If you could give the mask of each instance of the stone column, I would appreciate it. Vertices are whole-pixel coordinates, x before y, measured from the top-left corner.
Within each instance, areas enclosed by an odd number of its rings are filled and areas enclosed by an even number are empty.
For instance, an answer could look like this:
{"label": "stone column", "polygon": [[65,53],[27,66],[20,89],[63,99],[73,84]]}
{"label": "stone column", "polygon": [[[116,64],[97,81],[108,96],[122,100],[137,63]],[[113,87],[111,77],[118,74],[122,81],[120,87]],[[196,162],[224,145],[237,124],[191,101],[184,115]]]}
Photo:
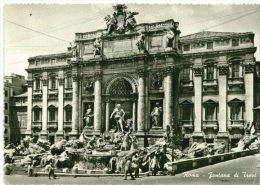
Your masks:
{"label": "stone column", "polygon": [[193,140],[196,141],[201,141],[202,137],[203,137],[202,132],[202,79],[203,67],[195,67],[194,70],[194,76],[195,74],[194,81],[195,101],[194,103],[195,107],[194,106],[195,110],[194,127]]}
{"label": "stone column", "polygon": [[173,68],[171,67],[167,67],[166,69],[165,67],[164,74],[165,74],[164,81],[165,84],[164,85],[165,89],[164,94],[165,112],[165,118],[163,127],[164,129],[167,125],[171,126],[173,117],[173,78],[172,76],[173,72]]}
{"label": "stone column", "polygon": [[63,139],[63,128],[64,112],[64,78],[58,78],[58,106],[59,104],[58,109],[58,131],[56,133],[56,138],[55,136],[56,141],[58,141],[62,139]]}
{"label": "stone column", "polygon": [[27,136],[31,136],[32,132],[31,128],[32,122],[32,104],[33,88],[33,81],[31,80],[27,80],[28,85],[27,90],[28,93],[27,98],[27,129],[25,133]]}
{"label": "stone column", "polygon": [[110,120],[109,109],[109,99],[108,97],[105,101],[106,107],[106,119],[105,117],[106,121],[106,128],[105,126],[106,131],[109,131],[109,124]]}
{"label": "stone column", "polygon": [[218,67],[219,71],[219,107],[219,114],[218,118],[219,128],[219,133],[226,133],[227,131],[227,79],[228,69],[229,71],[228,65],[223,65]]}
{"label": "stone column", "polygon": [[244,64],[245,70],[244,85],[245,83],[245,111],[246,109],[245,116],[245,120],[248,122],[253,122],[253,118],[254,94],[254,63],[247,63],[249,64]]}
{"label": "stone column", "polygon": [[83,79],[82,75],[79,75],[78,82],[78,87],[79,85],[78,90],[78,125],[79,123],[78,128],[81,133],[83,129],[83,120],[82,105],[82,101],[81,97],[82,91],[82,77]]}
{"label": "stone column", "polygon": [[228,138],[227,127],[228,116],[227,111],[228,113],[227,106],[227,77],[229,70],[229,66],[227,65],[222,65],[218,67],[219,75],[219,79],[218,77],[219,83],[219,112],[218,119],[219,131],[217,134],[217,139],[213,141],[217,143],[219,143],[224,142],[226,145],[225,151],[228,152],[229,136]]}
{"label": "stone column", "polygon": [[132,113],[133,111],[132,115],[132,119],[133,131],[137,131],[136,124],[136,101],[137,100],[133,99],[133,106]]}
{"label": "stone column", "polygon": [[144,132],[145,128],[145,115],[146,111],[145,100],[145,73],[144,69],[140,68],[139,70],[138,68],[138,76],[139,74],[138,83],[138,110],[137,117],[138,129],[137,127],[138,132]]}
{"label": "stone column", "polygon": [[47,110],[48,106],[47,102],[48,96],[48,80],[49,79],[45,78],[40,79],[42,80],[42,130],[40,134],[40,137],[43,139],[47,139],[48,135],[47,127],[48,121],[48,112]]}
{"label": "stone column", "polygon": [[78,105],[79,101],[78,103],[78,74],[73,74],[72,77],[73,81],[72,85],[73,89],[72,106],[72,131],[69,133],[70,139],[76,139],[78,135]]}
{"label": "stone column", "polygon": [[94,73],[95,84],[94,87],[94,97],[95,95],[94,102],[94,132],[99,133],[101,132],[101,117],[102,111],[101,104],[102,106],[101,98],[102,100],[101,93],[101,72],[99,71]]}

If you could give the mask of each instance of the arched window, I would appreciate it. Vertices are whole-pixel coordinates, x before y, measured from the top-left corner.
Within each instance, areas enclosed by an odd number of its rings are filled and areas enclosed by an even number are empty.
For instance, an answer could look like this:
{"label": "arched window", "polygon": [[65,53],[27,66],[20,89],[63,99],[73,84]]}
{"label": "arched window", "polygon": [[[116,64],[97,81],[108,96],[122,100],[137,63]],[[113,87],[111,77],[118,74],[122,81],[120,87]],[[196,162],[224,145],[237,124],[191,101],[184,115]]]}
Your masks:
{"label": "arched window", "polygon": [[244,102],[236,98],[228,102],[228,104],[230,108],[230,120],[235,122],[238,121],[242,121],[244,118],[243,112]]}
{"label": "arched window", "polygon": [[65,88],[72,88],[72,76],[69,72],[67,75],[66,73],[65,80]]}
{"label": "arched window", "polygon": [[230,60],[229,61],[229,77],[232,78],[239,78],[243,77],[242,64],[240,63],[244,60],[240,58],[234,58]]}
{"label": "arched window", "polygon": [[133,91],[131,84],[126,80],[123,78],[121,78],[117,80],[111,85],[109,92],[112,95],[124,96],[125,95],[130,95]]}
{"label": "arched window", "polygon": [[57,111],[57,107],[53,106],[55,105],[51,105],[48,107],[49,119],[47,119],[51,122],[56,122],[57,120],[57,116],[56,115]]}
{"label": "arched window", "polygon": [[36,122],[40,122],[41,120],[41,114],[42,108],[36,105],[36,106],[33,107],[33,121]]}
{"label": "arched window", "polygon": [[41,76],[39,74],[35,74],[34,77],[34,90],[40,90],[41,88],[41,78],[40,80]]}
{"label": "arched window", "polygon": [[204,112],[204,120],[207,121],[215,121],[219,119],[217,119],[218,117],[218,102],[212,100],[208,100],[203,103],[205,111]]}
{"label": "arched window", "polygon": [[57,75],[53,73],[49,75],[49,89],[56,89],[57,87],[57,81],[56,77]]}

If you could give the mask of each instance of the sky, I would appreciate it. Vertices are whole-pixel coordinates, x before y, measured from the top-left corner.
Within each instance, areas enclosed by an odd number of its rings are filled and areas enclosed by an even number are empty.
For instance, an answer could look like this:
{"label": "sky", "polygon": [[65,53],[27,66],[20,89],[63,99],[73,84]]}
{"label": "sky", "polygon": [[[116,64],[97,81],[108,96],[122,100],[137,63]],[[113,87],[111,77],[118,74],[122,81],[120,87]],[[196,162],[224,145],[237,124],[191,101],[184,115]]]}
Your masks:
{"label": "sky", "polygon": [[[69,42],[73,42],[76,33],[94,31],[98,29],[105,29],[106,25],[104,21],[105,15],[113,13],[113,4],[36,4],[15,4],[4,4],[3,9],[3,39],[4,53],[3,58],[4,62],[3,69],[4,75],[9,75],[12,73],[23,75],[27,77],[27,73],[25,70],[28,66],[28,58],[34,56],[57,53],[66,52],[68,47],[70,46]],[[255,46],[259,48],[255,54],[256,60],[260,61],[260,3],[252,5],[216,5],[212,4],[206,5],[168,4],[127,4],[128,10],[140,12],[135,17],[138,24],[143,23],[150,23],[173,19],[180,23],[179,28],[182,36],[188,35],[202,31],[231,32],[251,32],[255,33]],[[36,32],[42,32],[42,34]],[[49,37],[43,34],[49,35]]]}

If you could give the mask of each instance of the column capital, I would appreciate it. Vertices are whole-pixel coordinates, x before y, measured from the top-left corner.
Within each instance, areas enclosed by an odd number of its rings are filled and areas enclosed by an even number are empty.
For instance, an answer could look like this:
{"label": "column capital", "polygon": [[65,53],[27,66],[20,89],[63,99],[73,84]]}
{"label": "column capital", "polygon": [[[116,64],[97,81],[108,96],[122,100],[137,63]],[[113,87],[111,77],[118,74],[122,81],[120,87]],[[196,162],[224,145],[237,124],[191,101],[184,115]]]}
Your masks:
{"label": "column capital", "polygon": [[201,66],[199,67],[193,67],[195,77],[196,76],[202,76],[203,72],[203,67]]}
{"label": "column capital", "polygon": [[248,64],[244,64],[245,68],[245,73],[253,73],[254,71],[255,64],[253,63],[246,63]]}
{"label": "column capital", "polygon": [[78,78],[78,74],[72,74],[73,83],[74,82],[78,82],[79,76]]}
{"label": "column capital", "polygon": [[146,74],[146,70],[142,68],[138,68],[137,71],[137,72],[140,77],[144,77]]}
{"label": "column capital", "polygon": [[28,87],[33,87],[33,80],[27,80]]}
{"label": "column capital", "polygon": [[42,84],[43,86],[47,86],[48,79],[46,78],[41,78]]}
{"label": "column capital", "polygon": [[173,67],[165,67],[164,71],[164,75],[170,75],[174,72],[175,68]]}
{"label": "column capital", "polygon": [[64,83],[64,78],[58,78],[59,85],[63,85]]}
{"label": "column capital", "polygon": [[94,73],[94,79],[97,80],[101,80],[102,72],[101,71],[97,71],[95,72]]}
{"label": "column capital", "polygon": [[218,66],[219,74],[220,75],[227,75],[229,71],[229,66],[227,65],[220,65],[222,66]]}

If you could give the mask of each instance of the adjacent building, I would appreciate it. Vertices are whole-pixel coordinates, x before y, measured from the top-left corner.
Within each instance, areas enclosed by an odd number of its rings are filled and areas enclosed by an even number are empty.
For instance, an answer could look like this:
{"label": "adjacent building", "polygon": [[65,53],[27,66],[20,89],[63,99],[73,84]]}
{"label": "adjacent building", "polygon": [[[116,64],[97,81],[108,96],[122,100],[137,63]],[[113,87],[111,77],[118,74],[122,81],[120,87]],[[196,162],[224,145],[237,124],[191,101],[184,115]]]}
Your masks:
{"label": "adjacent building", "polygon": [[16,95],[21,94],[26,91],[26,82],[27,84],[25,77],[17,74],[12,74],[9,76],[5,76],[4,79],[4,138],[5,144],[9,143],[10,142],[16,142],[16,137],[14,132],[13,131],[14,126],[15,128],[15,123],[13,120],[13,108],[12,110],[13,104],[13,100],[12,98]]}
{"label": "adjacent building", "polygon": [[[107,29],[75,34],[75,46],[68,48],[68,52],[56,54],[31,57],[28,60],[27,122],[26,135],[38,135],[53,142],[62,138],[71,139],[78,137],[87,124],[86,134],[92,135],[107,132],[114,128],[115,120],[112,113],[119,104],[124,111],[124,123],[132,122],[134,134],[138,137],[141,142],[147,139],[149,143],[153,143],[156,138],[161,137],[167,126],[174,124],[174,128],[181,130],[184,137],[183,142],[183,147],[190,145],[193,141],[224,142],[231,148],[244,135],[244,123],[254,121],[253,109],[255,105],[254,98],[254,93],[258,92],[254,87],[254,79],[259,81],[259,75],[255,77],[255,60],[254,33],[213,32],[205,31],[180,37],[179,23],[172,20],[136,25],[133,14],[131,20],[126,14],[125,8],[118,4],[112,17],[107,17]],[[88,109],[93,113],[90,122],[83,119]],[[110,21],[114,18],[117,22]]]}

